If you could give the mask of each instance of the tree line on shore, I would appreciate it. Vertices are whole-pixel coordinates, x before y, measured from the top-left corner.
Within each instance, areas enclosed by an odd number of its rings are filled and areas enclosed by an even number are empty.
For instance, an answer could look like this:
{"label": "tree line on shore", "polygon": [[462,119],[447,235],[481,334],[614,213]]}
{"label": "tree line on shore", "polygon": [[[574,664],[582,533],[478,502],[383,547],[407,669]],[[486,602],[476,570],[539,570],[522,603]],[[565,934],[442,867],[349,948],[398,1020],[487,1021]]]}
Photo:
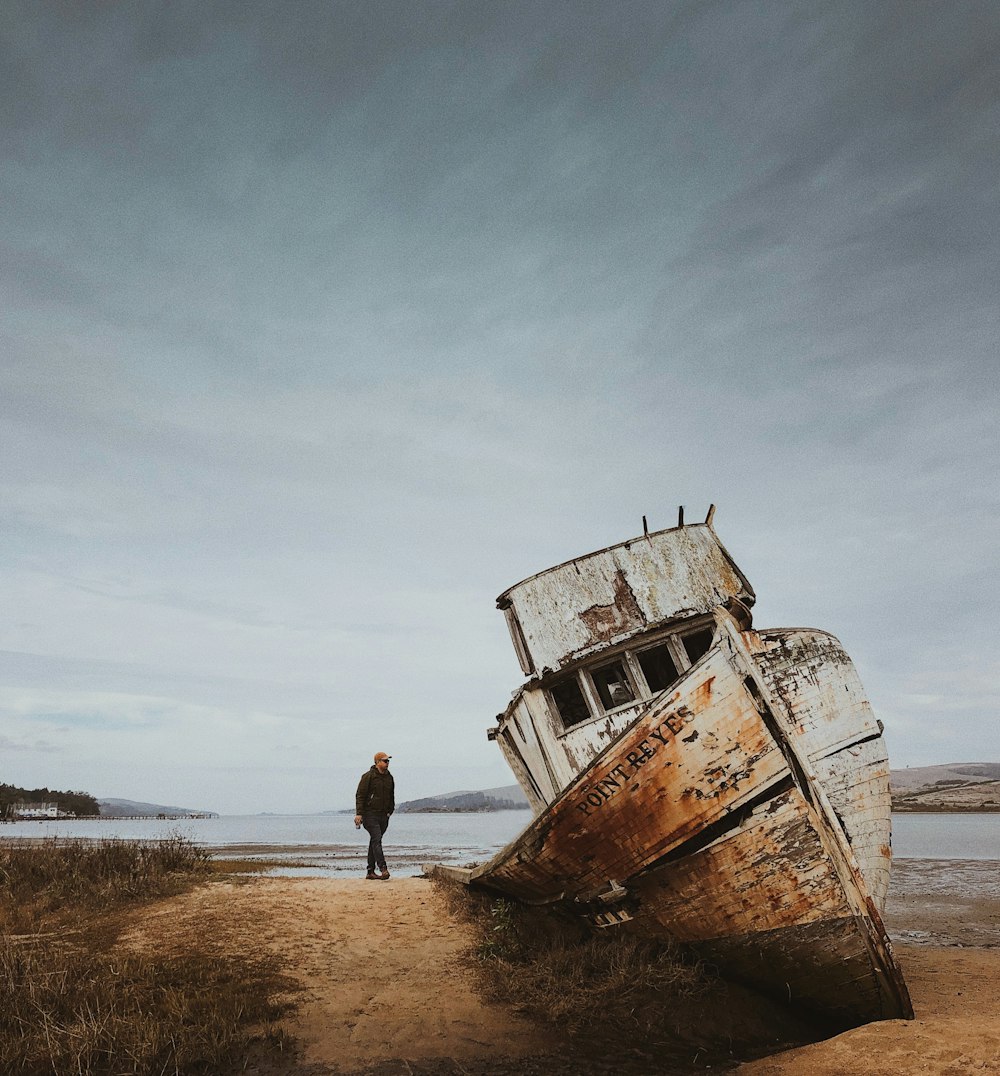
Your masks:
{"label": "tree line on shore", "polygon": [[80,791],[57,791],[46,788],[26,789],[0,782],[0,819],[6,819],[13,816],[17,805],[30,804],[55,803],[60,813],[86,817],[98,816],[100,812],[98,801],[90,794]]}

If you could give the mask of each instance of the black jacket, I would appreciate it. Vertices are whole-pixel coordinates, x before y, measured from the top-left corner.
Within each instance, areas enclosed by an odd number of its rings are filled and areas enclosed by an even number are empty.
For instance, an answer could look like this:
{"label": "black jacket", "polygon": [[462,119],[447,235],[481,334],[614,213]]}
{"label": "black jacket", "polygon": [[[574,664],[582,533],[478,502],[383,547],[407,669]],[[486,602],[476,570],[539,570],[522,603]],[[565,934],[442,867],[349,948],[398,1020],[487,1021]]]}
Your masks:
{"label": "black jacket", "polygon": [[391,815],[394,810],[394,780],[392,775],[387,769],[385,773],[379,773],[377,766],[373,765],[361,778],[356,792],[356,815],[374,814],[379,815]]}

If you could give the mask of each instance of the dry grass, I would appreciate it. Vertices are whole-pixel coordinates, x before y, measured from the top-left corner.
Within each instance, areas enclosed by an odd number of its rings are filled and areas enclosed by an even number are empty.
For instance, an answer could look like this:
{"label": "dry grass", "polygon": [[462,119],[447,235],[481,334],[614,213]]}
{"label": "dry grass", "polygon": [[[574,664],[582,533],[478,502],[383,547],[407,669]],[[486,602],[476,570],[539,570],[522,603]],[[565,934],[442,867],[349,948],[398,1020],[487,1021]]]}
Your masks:
{"label": "dry grass", "polygon": [[721,978],[676,944],[647,939],[618,928],[595,931],[569,912],[523,905],[439,879],[435,881],[453,913],[471,923],[477,935],[476,957],[485,994],[566,1032],[570,1049],[587,1071],[674,1073],[712,1065],[718,1068],[815,1037],[781,1006]]}
{"label": "dry grass", "polygon": [[0,1071],[11,1076],[71,1076],[225,1073],[261,1045],[280,1048],[285,1044],[272,1025],[287,1005],[276,1000],[288,987],[273,964],[195,952],[171,957],[131,952],[116,943],[131,909],[154,898],[178,892],[210,876],[208,855],[179,838],[147,844],[127,841],[63,842],[0,846]]}
{"label": "dry grass", "polygon": [[275,868],[283,868],[290,865],[286,860],[268,859],[235,858],[231,859],[212,858],[208,864],[208,868],[212,874],[227,876],[227,880],[231,881],[238,880],[244,876],[252,876],[265,873]]}
{"label": "dry grass", "polygon": [[282,1043],[266,1026],[280,1015],[281,1009],[261,987],[273,973],[272,969],[198,955],[162,958],[124,953],[117,955],[81,947],[66,947],[57,953],[44,941],[28,944],[0,941],[0,1072],[9,1073],[95,1074],[100,1073],[216,1073],[230,1066],[247,1052],[253,1039],[261,1036]]}
{"label": "dry grass", "polygon": [[182,838],[174,837],[155,842],[110,840],[94,841],[48,839],[38,842],[0,843],[0,927],[7,933],[30,931],[40,922],[50,923],[63,917],[79,918],[81,912],[112,909],[174,893],[208,875],[210,859],[206,852]]}
{"label": "dry grass", "polygon": [[439,881],[453,911],[473,924],[479,936],[476,954],[490,996],[529,1012],[579,1038],[601,1037],[606,1041],[645,1041],[662,1037],[664,1013],[705,995],[715,982],[706,970],[675,945],[651,941],[615,930],[593,931],[577,919],[554,912],[510,902],[504,899]]}

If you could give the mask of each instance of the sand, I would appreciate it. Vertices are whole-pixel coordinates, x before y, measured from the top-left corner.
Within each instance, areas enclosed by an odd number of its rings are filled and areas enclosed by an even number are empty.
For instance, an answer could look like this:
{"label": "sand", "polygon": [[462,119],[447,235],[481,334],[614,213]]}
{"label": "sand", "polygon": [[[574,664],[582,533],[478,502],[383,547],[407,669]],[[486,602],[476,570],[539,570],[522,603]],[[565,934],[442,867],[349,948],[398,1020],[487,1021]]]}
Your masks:
{"label": "sand", "polygon": [[[480,999],[466,955],[471,940],[466,930],[452,921],[430,881],[419,877],[386,881],[260,878],[248,881],[214,883],[155,905],[145,913],[128,940],[134,945],[181,951],[197,946],[247,955],[270,949],[298,981],[297,1012],[283,1024],[300,1046],[296,1063],[280,1070],[295,1073],[359,1072],[379,1062],[510,1057],[544,1054],[551,1036],[529,1020]],[[409,1073],[413,1068],[403,1063],[379,1067],[381,1073]]]}
{"label": "sand", "polygon": [[[450,917],[431,883],[421,878],[394,878],[387,881],[257,878],[250,881],[218,882],[152,907],[137,926],[132,941],[167,948],[198,945],[248,953],[267,949],[278,955],[300,985],[298,1012],[285,1023],[299,1045],[298,1055],[267,1071],[316,1076],[329,1073],[418,1074],[612,1071],[605,1062],[557,1064],[563,1045],[558,1034],[479,996],[469,955],[470,934]],[[917,1019],[875,1023],[821,1042],[737,1067],[740,1076],[858,1076],[1000,1072],[1000,864],[902,860],[897,866],[886,919],[912,994]],[[548,1067],[543,1055],[555,1051]]]}
{"label": "sand", "polygon": [[909,1076],[915,1074],[1000,1073],[1000,957],[997,950],[896,946],[917,1015],[915,1021],[885,1021],[854,1029],[835,1038],[739,1066],[739,1076]]}

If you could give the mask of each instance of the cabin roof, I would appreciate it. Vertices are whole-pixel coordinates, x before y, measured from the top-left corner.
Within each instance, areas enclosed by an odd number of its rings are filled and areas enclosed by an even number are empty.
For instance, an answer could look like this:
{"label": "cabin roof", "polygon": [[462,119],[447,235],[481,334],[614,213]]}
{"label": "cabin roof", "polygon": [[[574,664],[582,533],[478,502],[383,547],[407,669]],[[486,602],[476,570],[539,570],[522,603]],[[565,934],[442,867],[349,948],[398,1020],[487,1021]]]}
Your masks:
{"label": "cabin roof", "polygon": [[752,587],[720,542],[709,521],[647,533],[554,566],[524,580],[502,593],[497,604],[504,613],[525,675],[558,670],[584,656],[671,622],[706,613],[734,598],[749,608],[756,599]]}

